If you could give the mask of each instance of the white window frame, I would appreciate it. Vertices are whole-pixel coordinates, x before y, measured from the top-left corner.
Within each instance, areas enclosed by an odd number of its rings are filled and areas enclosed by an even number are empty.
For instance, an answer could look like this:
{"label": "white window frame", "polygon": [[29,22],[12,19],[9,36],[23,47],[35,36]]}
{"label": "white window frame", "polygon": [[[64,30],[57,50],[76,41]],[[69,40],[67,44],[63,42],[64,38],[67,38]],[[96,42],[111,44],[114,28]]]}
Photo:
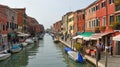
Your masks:
{"label": "white window frame", "polygon": [[106,17],[105,15],[102,19],[102,26],[106,26]]}

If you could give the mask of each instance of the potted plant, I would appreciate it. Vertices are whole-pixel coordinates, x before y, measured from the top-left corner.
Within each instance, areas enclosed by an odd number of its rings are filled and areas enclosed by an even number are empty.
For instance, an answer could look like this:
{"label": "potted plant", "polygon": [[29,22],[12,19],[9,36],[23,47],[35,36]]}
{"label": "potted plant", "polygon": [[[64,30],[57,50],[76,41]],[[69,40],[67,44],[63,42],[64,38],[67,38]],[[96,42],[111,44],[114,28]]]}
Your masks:
{"label": "potted plant", "polygon": [[120,23],[118,22],[117,22],[113,24],[113,29],[116,30],[120,30]]}
{"label": "potted plant", "polygon": [[113,25],[109,25],[110,28],[113,29],[114,29],[114,26]]}
{"label": "potted plant", "polygon": [[100,29],[102,30],[100,31],[104,31],[106,27],[104,26],[103,25]]}

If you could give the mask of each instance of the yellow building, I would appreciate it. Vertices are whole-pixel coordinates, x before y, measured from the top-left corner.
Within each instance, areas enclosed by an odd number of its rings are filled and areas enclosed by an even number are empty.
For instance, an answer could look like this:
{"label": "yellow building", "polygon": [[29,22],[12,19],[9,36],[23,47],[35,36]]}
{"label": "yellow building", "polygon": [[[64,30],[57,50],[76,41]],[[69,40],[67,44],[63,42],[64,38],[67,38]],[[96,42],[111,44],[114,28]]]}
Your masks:
{"label": "yellow building", "polygon": [[73,35],[74,27],[74,13],[72,11],[68,17],[68,34]]}

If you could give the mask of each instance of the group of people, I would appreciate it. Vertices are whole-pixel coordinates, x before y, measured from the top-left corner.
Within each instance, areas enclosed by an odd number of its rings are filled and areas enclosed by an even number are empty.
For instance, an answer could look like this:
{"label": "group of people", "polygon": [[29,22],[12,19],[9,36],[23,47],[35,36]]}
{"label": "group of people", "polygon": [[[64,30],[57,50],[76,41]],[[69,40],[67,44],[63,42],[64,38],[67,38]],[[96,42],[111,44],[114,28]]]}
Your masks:
{"label": "group of people", "polygon": [[97,48],[96,51],[98,55],[97,54],[97,58],[98,62],[101,58],[101,51],[102,53],[105,49],[105,47],[108,53],[110,52],[111,56],[113,56],[113,48],[111,44],[107,46],[107,49],[105,46],[102,42],[98,41],[97,40],[96,47]]}

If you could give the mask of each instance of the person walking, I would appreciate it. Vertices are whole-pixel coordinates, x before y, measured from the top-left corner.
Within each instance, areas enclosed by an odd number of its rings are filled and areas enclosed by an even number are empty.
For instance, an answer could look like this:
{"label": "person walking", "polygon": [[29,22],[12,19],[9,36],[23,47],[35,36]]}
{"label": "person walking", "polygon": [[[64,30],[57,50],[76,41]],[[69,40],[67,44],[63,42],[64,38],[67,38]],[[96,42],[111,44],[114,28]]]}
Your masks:
{"label": "person walking", "polygon": [[101,58],[101,46],[99,41],[97,41],[96,47],[96,51],[97,53],[95,54],[98,54],[96,58],[97,58],[97,60],[98,62]]}

